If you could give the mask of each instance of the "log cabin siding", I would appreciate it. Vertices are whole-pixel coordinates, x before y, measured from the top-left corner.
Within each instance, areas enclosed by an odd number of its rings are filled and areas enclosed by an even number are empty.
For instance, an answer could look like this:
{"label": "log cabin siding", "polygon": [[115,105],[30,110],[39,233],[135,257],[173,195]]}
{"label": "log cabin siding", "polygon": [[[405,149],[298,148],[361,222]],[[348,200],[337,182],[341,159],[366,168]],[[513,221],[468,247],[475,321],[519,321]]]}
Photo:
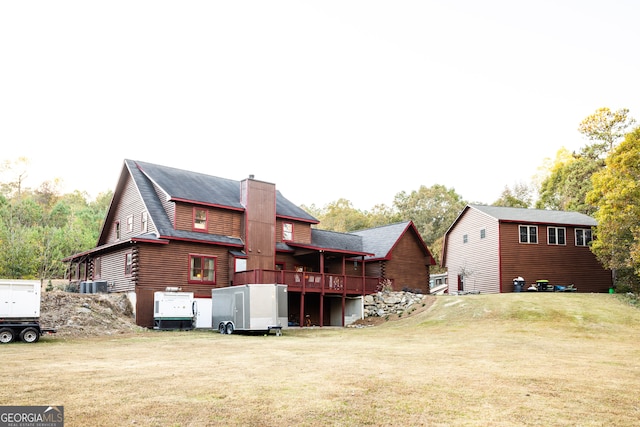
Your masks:
{"label": "log cabin siding", "polygon": [[[424,293],[429,293],[429,272],[430,258],[428,254],[425,254],[416,235],[410,232],[403,234],[392,250],[391,259],[385,262],[385,276],[389,278],[393,278],[393,289],[397,291],[404,289],[419,290]],[[417,271],[416,265],[424,266],[422,271]],[[376,267],[375,263],[372,268]]]}
{"label": "log cabin siding", "polygon": [[[458,291],[459,275],[463,278],[463,291],[478,291],[482,293],[495,293],[500,292],[499,245],[499,224],[497,220],[473,209],[469,209],[448,233],[446,245],[447,253],[446,259],[447,277],[450,293]],[[481,232],[484,228],[485,237],[481,239]]]}
{"label": "log cabin siding", "polygon": [[[611,285],[611,273],[600,265],[595,256],[587,246],[575,246],[575,227],[565,226],[566,232],[566,245],[548,244],[547,238],[548,228],[547,224],[531,224],[501,223],[502,268],[502,292],[509,292],[513,290],[513,279],[521,275],[529,286],[537,280],[546,279],[552,284],[565,286],[574,284],[580,292],[606,292]],[[536,225],[538,229],[538,244],[519,243],[519,225]]]}
{"label": "log cabin siding", "polygon": [[[219,208],[198,206],[198,209],[203,209],[207,210],[207,233],[225,236],[237,237],[241,237],[241,229],[243,217],[242,213],[235,211]],[[175,208],[176,214],[175,229],[180,230],[189,231],[193,231],[193,213],[194,205],[186,203],[176,203]]]}
{"label": "log cabin siding", "polygon": [[279,243],[283,242],[283,223],[289,223],[293,224],[293,239],[296,243],[307,244],[311,244],[311,224],[305,222],[288,219],[277,218],[276,223],[276,241]]}
{"label": "log cabin siding", "polygon": [[[136,323],[141,326],[153,327],[153,292],[158,291],[163,291],[168,287],[179,287],[184,292],[193,292],[196,297],[211,297],[211,289],[230,285],[229,253],[227,248],[219,246],[175,241],[168,245],[148,244],[138,244],[139,269],[138,274],[138,283],[136,287],[137,300],[136,307]],[[189,283],[189,254],[197,254],[216,257],[215,270],[216,284],[197,284]]]}

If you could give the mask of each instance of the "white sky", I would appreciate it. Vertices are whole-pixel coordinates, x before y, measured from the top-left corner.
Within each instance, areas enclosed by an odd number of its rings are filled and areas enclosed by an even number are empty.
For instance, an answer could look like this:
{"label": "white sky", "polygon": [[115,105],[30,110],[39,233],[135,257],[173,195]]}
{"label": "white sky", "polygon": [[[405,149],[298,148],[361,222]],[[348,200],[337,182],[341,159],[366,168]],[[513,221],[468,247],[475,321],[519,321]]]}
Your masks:
{"label": "white sky", "polygon": [[530,181],[545,158],[553,158],[560,147],[577,150],[586,142],[576,130],[580,121],[599,107],[630,108],[630,114],[640,120],[639,2],[633,1],[498,1],[494,0],[406,1],[115,1],[5,1],[0,4],[0,161],[27,157],[32,161],[26,186],[37,188],[44,180],[63,179],[63,191],[84,190],[92,196],[115,187],[125,157],[240,180],[253,173],[257,179],[272,182],[294,203],[320,206],[344,197],[365,211],[380,203],[390,205],[396,193],[441,183],[470,201],[492,203],[507,185]]}

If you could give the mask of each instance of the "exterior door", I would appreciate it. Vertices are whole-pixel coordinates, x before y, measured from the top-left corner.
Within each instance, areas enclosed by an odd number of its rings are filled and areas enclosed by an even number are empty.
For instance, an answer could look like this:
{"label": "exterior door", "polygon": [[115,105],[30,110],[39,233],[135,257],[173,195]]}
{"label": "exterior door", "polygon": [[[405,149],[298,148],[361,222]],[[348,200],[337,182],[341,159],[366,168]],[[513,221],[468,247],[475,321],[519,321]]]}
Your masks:
{"label": "exterior door", "polygon": [[244,320],[244,293],[240,292],[235,293],[235,298],[234,323],[236,329],[245,329]]}
{"label": "exterior door", "polygon": [[464,276],[462,275],[458,275],[458,291],[463,291],[464,289]]}

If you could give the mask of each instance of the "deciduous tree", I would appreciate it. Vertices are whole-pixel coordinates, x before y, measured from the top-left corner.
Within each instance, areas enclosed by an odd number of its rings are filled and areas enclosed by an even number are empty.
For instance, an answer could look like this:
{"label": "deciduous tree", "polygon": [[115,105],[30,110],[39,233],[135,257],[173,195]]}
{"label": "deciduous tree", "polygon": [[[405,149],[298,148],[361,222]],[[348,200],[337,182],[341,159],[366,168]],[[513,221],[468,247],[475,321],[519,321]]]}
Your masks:
{"label": "deciduous tree", "polygon": [[[628,278],[633,277],[632,281],[628,285],[635,286],[636,291],[640,290],[638,286],[640,273],[640,128],[626,135],[625,140],[616,147],[606,159],[606,167],[593,175],[593,188],[588,195],[589,202],[599,207],[594,216],[598,222],[596,237],[592,243],[592,250],[605,267],[618,271]],[[635,273],[635,277],[625,273],[628,269]]]}

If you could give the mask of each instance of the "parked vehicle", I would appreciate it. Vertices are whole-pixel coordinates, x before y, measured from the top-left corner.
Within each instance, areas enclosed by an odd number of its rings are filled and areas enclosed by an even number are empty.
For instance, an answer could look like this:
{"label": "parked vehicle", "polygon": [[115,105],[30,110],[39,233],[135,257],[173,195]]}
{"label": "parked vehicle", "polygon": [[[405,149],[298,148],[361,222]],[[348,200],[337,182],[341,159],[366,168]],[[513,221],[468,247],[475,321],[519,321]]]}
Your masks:
{"label": "parked vehicle", "polygon": [[40,281],[34,280],[0,279],[0,344],[9,343],[17,339],[27,343],[34,343],[38,341],[41,335],[55,333],[56,329],[44,328],[40,327],[41,286]]}
{"label": "parked vehicle", "polygon": [[217,328],[220,333],[231,334],[235,331],[263,331],[267,333],[273,330],[277,336],[281,335],[282,329],[288,327],[288,304],[287,285],[279,284],[248,284],[244,285],[212,289],[212,327]]}

